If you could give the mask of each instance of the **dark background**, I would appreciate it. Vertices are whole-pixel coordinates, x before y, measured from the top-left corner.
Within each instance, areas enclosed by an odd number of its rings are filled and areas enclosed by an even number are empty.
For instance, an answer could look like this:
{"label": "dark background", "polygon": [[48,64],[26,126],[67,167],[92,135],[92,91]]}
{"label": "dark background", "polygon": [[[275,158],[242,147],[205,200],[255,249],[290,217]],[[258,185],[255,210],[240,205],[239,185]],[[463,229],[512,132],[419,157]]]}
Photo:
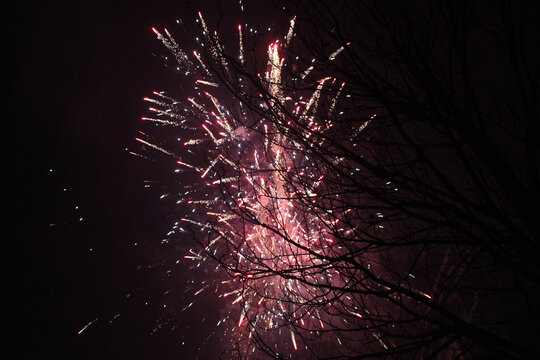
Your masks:
{"label": "dark background", "polygon": [[[140,118],[148,114],[143,98],[155,91],[179,86],[153,54],[167,52],[150,29],[168,27],[178,18],[190,19],[191,11],[183,1],[102,1],[85,2],[13,2],[3,8],[3,165],[4,227],[3,231],[5,291],[8,295],[4,310],[9,321],[3,326],[7,331],[3,353],[18,359],[173,359],[215,358],[220,349],[211,341],[205,341],[220,315],[220,304],[210,298],[200,301],[188,312],[176,311],[191,301],[184,293],[193,279],[201,281],[182,264],[175,267],[172,278],[162,275],[169,269],[162,264],[181,257],[174,247],[164,248],[161,243],[175,220],[170,208],[158,200],[162,192],[159,187],[145,188],[145,181],[167,177],[167,169],[158,162],[146,161],[131,155],[126,149],[137,151],[141,146],[134,139],[144,127]],[[192,1],[193,9],[202,8],[210,26],[220,17],[219,0]],[[257,0],[245,5],[259,17],[248,14],[251,23],[260,24],[269,18],[267,9],[261,10]],[[229,1],[220,11],[234,14],[239,12],[238,1]],[[81,334],[77,333],[92,322]]]}
{"label": "dark background", "polygon": [[[52,2],[14,3],[4,9],[4,80],[4,122],[3,160],[8,169],[4,173],[3,202],[8,214],[2,237],[7,246],[4,276],[7,281],[8,303],[4,309],[9,319],[3,352],[19,359],[189,359],[211,353],[211,348],[200,350],[202,333],[207,332],[208,323],[200,324],[201,310],[196,310],[176,320],[177,331],[168,330],[162,303],[163,293],[171,283],[162,284],[155,264],[160,262],[158,245],[170,227],[171,217],[159,201],[160,189],[144,188],[144,180],[161,176],[162,166],[130,155],[126,149],[137,150],[139,146],[134,139],[142,128],[140,117],[147,115],[143,97],[169,84],[170,78],[153,52],[163,53],[163,47],[151,30],[152,26],[163,28],[179,17],[190,17],[183,1],[137,2]],[[181,287],[186,278],[172,279]],[[95,319],[82,333],[77,333]]]}

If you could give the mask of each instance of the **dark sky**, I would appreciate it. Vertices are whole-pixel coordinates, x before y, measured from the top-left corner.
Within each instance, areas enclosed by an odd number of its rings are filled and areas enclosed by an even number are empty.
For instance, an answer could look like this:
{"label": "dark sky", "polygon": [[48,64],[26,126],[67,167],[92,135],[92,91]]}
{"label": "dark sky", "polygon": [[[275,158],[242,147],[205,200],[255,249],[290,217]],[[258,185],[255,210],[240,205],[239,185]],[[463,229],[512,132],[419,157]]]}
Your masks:
{"label": "dark sky", "polygon": [[[140,117],[148,115],[142,99],[153,91],[166,89],[176,83],[153,54],[166,52],[150,29],[168,27],[179,17],[189,18],[190,14],[183,0],[147,1],[98,1],[83,3],[74,1],[34,2],[13,2],[4,8],[3,55],[4,64],[3,99],[4,148],[3,201],[6,213],[2,239],[7,248],[4,264],[8,302],[4,309],[9,319],[3,351],[18,359],[213,359],[218,349],[213,342],[204,341],[218,319],[221,304],[211,299],[199,301],[190,312],[177,312],[191,301],[184,291],[192,279],[200,280],[200,274],[191,272],[180,263],[168,277],[164,275],[169,268],[161,263],[178,257],[178,249],[161,243],[176,215],[159,200],[160,188],[144,188],[144,181],[162,178],[168,174],[161,163],[144,161],[130,155],[126,149],[138,149],[137,130],[144,130]],[[195,10],[202,7],[208,18],[218,19],[215,0],[193,1]],[[267,9],[256,9],[255,0],[247,4],[260,18],[249,15],[251,23],[260,24],[269,18]],[[223,11],[235,13],[239,10],[225,4]]]}
{"label": "dark sky", "polygon": [[[197,322],[201,314],[199,309],[179,320],[180,330],[150,333],[166,312],[161,307],[161,295],[171,284],[170,279],[162,283],[159,279],[160,272],[147,268],[161,259],[154,258],[155,248],[169,228],[171,214],[158,202],[159,190],[145,189],[143,181],[158,175],[160,167],[129,155],[125,148],[136,149],[135,139],[146,107],[141,99],[169,81],[160,63],[151,53],[162,48],[151,30],[152,26],[162,27],[172,23],[178,17],[189,15],[182,1],[141,2],[120,2],[98,1],[84,3],[64,1],[15,4],[4,10],[8,50],[2,50],[8,62],[7,71],[9,96],[4,98],[5,126],[4,160],[10,169],[4,176],[4,191],[9,216],[3,238],[9,249],[5,255],[9,265],[4,273],[8,281],[9,305],[6,309],[10,321],[7,351],[15,354],[17,359],[193,359],[207,324],[194,325],[187,331],[182,324]],[[187,279],[178,277],[176,286],[181,288]],[[76,333],[95,319],[80,335]]]}

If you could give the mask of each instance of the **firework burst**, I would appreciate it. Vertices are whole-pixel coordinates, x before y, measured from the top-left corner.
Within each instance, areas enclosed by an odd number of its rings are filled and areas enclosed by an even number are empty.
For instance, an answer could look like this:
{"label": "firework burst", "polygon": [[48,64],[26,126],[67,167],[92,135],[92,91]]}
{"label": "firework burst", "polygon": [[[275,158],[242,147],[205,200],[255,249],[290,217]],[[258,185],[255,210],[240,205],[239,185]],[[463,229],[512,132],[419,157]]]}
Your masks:
{"label": "firework burst", "polygon": [[[217,33],[210,32],[200,12],[197,19],[201,32],[199,49],[191,52],[182,49],[167,30],[152,30],[174,56],[177,68],[184,76],[188,95],[184,100],[178,100],[161,91],[146,99],[153,115],[142,119],[177,130],[183,139],[173,146],[147,138],[137,138],[144,146],[173,158],[187,181],[176,193],[176,201],[184,210],[171,233],[188,233],[190,228],[200,246],[189,251],[183,258],[200,266],[220,266],[221,274],[214,279],[207,279],[194,291],[194,297],[213,287],[220,297],[230,299],[231,310],[223,320],[228,320],[227,335],[235,357],[257,358],[262,351],[280,358],[304,358],[334,354],[354,354],[360,349],[358,330],[367,328],[363,320],[372,305],[361,294],[373,289],[374,284],[358,273],[358,264],[366,261],[362,243],[344,240],[357,239],[360,225],[353,215],[361,198],[347,194],[347,183],[332,171],[336,165],[354,175],[353,163],[333,154],[321,155],[321,148],[329,148],[339,116],[336,112],[346,84],[317,70],[314,60],[304,70],[288,71],[297,58],[290,49],[293,44],[295,17],[282,38],[267,44],[264,69],[257,69],[257,63],[247,61],[246,47],[256,48],[257,31],[246,31],[238,25],[236,54],[227,52]],[[352,149],[357,139],[369,120],[350,128],[341,145]],[[361,336],[382,347],[387,346],[374,329]],[[327,57],[332,61],[344,50],[345,43]],[[327,184],[336,180],[344,189],[330,189]]]}

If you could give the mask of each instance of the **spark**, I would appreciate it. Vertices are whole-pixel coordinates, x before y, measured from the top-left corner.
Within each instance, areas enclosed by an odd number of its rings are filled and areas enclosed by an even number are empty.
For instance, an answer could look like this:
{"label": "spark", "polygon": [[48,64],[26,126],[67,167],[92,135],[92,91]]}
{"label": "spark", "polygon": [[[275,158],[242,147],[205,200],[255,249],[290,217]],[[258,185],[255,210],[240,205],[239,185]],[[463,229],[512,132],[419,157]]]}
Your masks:
{"label": "spark", "polygon": [[[93,320],[88,323],[76,333],[79,335],[80,335],[89,327],[93,324],[98,321],[98,318],[97,318]],[[115,317],[116,319],[116,316]]]}

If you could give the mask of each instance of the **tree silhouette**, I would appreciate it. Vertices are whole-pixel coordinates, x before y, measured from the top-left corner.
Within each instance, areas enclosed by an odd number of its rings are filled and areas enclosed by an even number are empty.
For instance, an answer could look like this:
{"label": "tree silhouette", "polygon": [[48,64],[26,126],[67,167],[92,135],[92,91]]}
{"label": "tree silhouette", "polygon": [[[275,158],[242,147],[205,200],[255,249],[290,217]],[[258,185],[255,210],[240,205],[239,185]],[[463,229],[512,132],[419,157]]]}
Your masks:
{"label": "tree silhouette", "polygon": [[203,231],[191,230],[201,247],[196,257],[212,258],[233,278],[239,313],[237,342],[225,356],[247,358],[265,353],[273,358],[434,358],[447,359],[498,356],[502,358],[533,358],[537,349],[526,334],[536,326],[539,277],[538,265],[540,204],[538,125],[539,72],[535,62],[540,52],[535,19],[539,7],[530,2],[430,1],[336,1],[330,2],[300,1],[285,5],[283,13],[291,28],[279,42],[260,31],[248,37],[239,26],[240,46],[234,47],[209,30],[201,14],[196,15],[204,45],[192,56],[180,48],[168,32],[156,34],[173,53],[178,66],[194,81],[196,95],[182,102],[156,92],[156,121],[183,128],[191,134],[183,146],[199,150],[180,153],[140,140],[178,159],[178,164],[201,180],[201,186],[188,185],[180,195],[190,213],[181,219],[189,225],[198,225]]}

